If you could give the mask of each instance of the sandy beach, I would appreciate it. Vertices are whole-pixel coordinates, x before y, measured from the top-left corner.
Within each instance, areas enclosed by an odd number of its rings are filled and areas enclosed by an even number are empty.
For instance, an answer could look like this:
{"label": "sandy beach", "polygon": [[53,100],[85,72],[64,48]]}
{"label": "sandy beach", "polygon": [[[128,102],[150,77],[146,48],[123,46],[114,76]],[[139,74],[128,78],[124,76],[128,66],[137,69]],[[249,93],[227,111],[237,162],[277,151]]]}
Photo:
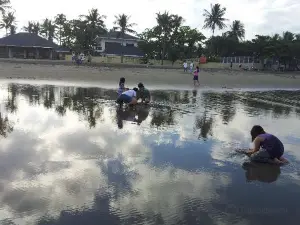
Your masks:
{"label": "sandy beach", "polygon": [[[67,85],[73,83],[80,85],[101,86],[118,87],[118,82],[120,77],[125,77],[127,86],[131,87],[136,86],[138,82],[143,82],[148,88],[157,89],[189,89],[194,88],[193,83],[193,76],[189,73],[185,73],[180,69],[127,68],[105,67],[92,67],[82,66],[78,67],[73,65],[52,65],[30,64],[14,63],[0,62],[0,78],[2,81],[17,82],[24,82],[29,80],[36,81],[53,82],[58,81]],[[275,74],[246,71],[228,70],[207,70],[201,70],[199,76],[200,88],[275,88],[277,89],[300,88],[300,77],[296,74]]]}

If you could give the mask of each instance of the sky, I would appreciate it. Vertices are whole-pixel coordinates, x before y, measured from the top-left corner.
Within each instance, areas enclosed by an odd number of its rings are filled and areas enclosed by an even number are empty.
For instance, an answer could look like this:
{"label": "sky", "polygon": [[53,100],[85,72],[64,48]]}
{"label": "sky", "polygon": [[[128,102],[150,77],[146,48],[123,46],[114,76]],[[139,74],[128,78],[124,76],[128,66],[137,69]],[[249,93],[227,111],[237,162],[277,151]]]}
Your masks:
{"label": "sky", "polygon": [[[106,23],[108,28],[113,28],[114,15],[123,13],[131,15],[131,21],[137,24],[135,30],[139,33],[145,29],[155,26],[155,14],[166,10],[171,13],[181,15],[185,20],[185,24],[202,31],[205,36],[211,36],[211,30],[202,30],[204,18],[202,16],[204,9],[209,9],[211,4],[218,3],[227,8],[226,15],[228,28],[233,20],[240,20],[245,24],[246,34],[246,39],[251,39],[256,34],[270,34],[281,33],[287,30],[291,31],[295,33],[300,33],[300,25],[296,16],[300,11],[300,0],[294,0],[224,0],[220,1],[212,0],[129,0],[125,1],[121,0],[114,0],[106,1],[92,0],[79,1],[69,0],[53,0],[49,1],[33,0],[11,0],[12,6],[15,11],[18,23],[18,31],[31,20],[34,21],[42,21],[45,17],[54,18],[57,13],[64,13],[69,20],[75,18],[81,14],[87,14],[89,9],[93,8],[97,8],[100,13],[107,16]],[[223,33],[217,30],[216,34]],[[5,32],[1,31],[2,35]]]}

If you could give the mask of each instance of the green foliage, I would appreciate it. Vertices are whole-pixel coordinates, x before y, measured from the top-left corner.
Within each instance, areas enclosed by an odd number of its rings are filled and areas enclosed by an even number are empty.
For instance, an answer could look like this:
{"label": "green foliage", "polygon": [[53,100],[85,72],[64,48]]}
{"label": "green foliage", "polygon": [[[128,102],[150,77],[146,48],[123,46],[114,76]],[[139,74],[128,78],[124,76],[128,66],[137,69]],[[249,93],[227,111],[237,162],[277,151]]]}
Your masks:
{"label": "green foliage", "polygon": [[[131,28],[136,25],[135,23],[131,23],[129,22],[130,18],[130,16],[124,14],[120,14],[116,16],[115,15],[115,19],[114,23],[116,26],[114,27],[114,31],[119,31],[120,37],[120,38],[124,38],[125,33],[137,33]],[[123,53],[122,51],[121,59],[121,63],[123,63]],[[122,46],[123,48],[123,45]]]}
{"label": "green foliage", "polygon": [[0,28],[5,28],[6,32],[6,35],[8,35],[8,31],[10,30],[10,31],[14,29],[15,31],[16,25],[16,18],[13,12],[9,12],[6,14],[7,13],[3,13],[2,18],[2,22],[0,24]]}
{"label": "green foliage", "polygon": [[223,29],[226,27],[225,21],[227,20],[224,16],[226,12],[226,8],[224,7],[222,8],[220,4],[213,4],[215,5],[211,5],[211,10],[209,11],[205,9],[203,15],[205,18],[204,23],[204,27],[202,28],[208,28],[212,30],[213,34],[213,36],[216,28]]}
{"label": "green foliage", "polygon": [[[137,36],[141,39],[138,44],[139,48],[145,53],[145,57],[141,59],[141,63],[148,63],[150,59],[161,60],[161,64],[167,59],[173,62],[186,59],[197,58],[203,54],[207,56],[209,62],[220,62],[220,57],[247,56],[251,56],[263,63],[267,59],[276,59],[280,63],[286,65],[297,65],[300,55],[300,34],[296,34],[289,31],[283,32],[283,35],[276,34],[272,36],[257,35],[251,40],[244,40],[245,36],[245,26],[240,20],[234,20],[231,24],[228,30],[221,35],[215,36],[214,35],[216,29],[225,29],[227,19],[225,18],[226,8],[218,4],[213,4],[209,10],[204,10],[203,14],[204,18],[204,27],[212,30],[213,36],[207,39],[199,30],[184,25],[184,20],[181,16],[167,12],[168,11],[156,13],[156,25],[146,30]],[[105,21],[106,17],[100,14],[97,9],[90,9],[86,15],[81,15],[77,18],[68,20],[64,14],[59,14],[55,16],[53,20],[47,18],[40,24],[39,22],[29,21],[27,26],[23,27],[25,31],[38,34],[43,36],[49,40],[57,40],[59,44],[79,51],[86,50],[90,50],[95,44],[96,37],[107,32]],[[10,11],[6,12],[10,7],[10,0],[0,0],[0,10],[2,13],[2,19],[0,25],[0,29],[5,28],[7,35],[16,33],[16,19],[14,13]],[[136,24],[130,22],[130,16],[123,14],[115,15],[115,20],[113,30],[119,32],[119,38],[123,38],[126,33],[136,33],[133,28]],[[123,53],[120,61],[123,62]]]}

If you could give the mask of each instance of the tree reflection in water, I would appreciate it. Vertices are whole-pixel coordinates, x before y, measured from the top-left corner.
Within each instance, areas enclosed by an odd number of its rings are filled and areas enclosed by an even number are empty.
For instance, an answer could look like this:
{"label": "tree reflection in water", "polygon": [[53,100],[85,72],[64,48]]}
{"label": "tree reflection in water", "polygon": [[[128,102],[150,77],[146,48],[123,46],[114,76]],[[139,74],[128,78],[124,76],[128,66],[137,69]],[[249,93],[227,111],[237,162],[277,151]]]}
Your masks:
{"label": "tree reflection in water", "polygon": [[9,120],[7,116],[3,117],[2,113],[0,111],[0,135],[6,138],[8,134],[12,132],[13,130],[13,125]]}

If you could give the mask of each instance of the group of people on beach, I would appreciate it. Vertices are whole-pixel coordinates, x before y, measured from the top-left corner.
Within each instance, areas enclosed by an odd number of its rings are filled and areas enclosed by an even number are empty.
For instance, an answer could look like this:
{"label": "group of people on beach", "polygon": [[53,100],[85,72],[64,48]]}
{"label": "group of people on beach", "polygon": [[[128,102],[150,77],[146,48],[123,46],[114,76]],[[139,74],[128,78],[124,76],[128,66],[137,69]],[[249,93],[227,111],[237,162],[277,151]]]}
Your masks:
{"label": "group of people on beach", "polygon": [[[200,71],[199,66],[195,66],[197,67],[194,69],[194,65],[193,61],[191,61],[189,67],[189,72],[194,74],[193,75],[194,86],[196,86],[197,83],[198,87],[200,85],[199,80],[199,73]],[[187,61],[184,61],[183,65],[184,69],[184,72],[187,72],[188,70],[188,65]]]}
{"label": "group of people on beach", "polygon": [[72,53],[72,62],[78,65],[82,64],[86,59],[88,63],[91,63],[92,59],[92,56],[89,51],[86,58],[85,54],[83,52],[75,54],[77,53],[73,52]]}
{"label": "group of people on beach", "polygon": [[140,99],[142,101],[140,102],[146,104],[150,103],[150,97],[151,99],[150,91],[146,88],[145,88],[144,84],[140,82],[138,85],[138,88],[134,87],[133,89],[126,88],[125,85],[125,78],[123,77],[121,77],[119,83],[119,87],[117,91],[118,95],[118,97],[116,101],[119,105],[121,107],[122,107],[124,103],[130,105],[128,106],[133,106],[137,104]]}

